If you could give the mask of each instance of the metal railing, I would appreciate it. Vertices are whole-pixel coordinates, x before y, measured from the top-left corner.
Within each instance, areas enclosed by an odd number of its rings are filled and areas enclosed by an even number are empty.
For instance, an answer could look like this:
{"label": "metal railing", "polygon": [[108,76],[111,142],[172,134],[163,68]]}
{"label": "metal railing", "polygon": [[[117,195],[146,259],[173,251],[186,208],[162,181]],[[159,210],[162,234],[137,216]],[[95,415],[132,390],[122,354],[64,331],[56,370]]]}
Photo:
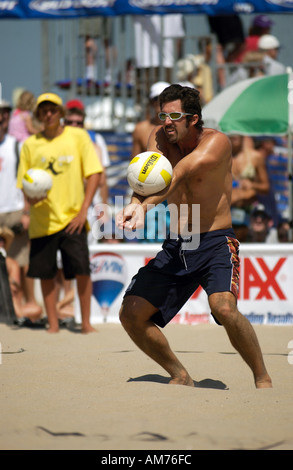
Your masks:
{"label": "metal railing", "polygon": [[[99,18],[91,20],[85,25],[84,19],[64,20],[44,20],[42,25],[43,73],[43,91],[54,91],[61,95],[64,101],[77,97],[83,100],[87,108],[89,125],[97,130],[116,130],[124,132],[131,130],[131,124],[146,116],[149,99],[149,88],[152,83],[159,80],[176,82],[176,67],[171,68],[171,73],[161,65],[157,68],[143,69],[138,70],[135,65],[135,54],[134,21],[132,17]],[[94,78],[89,78],[86,60],[90,55],[86,48],[85,35],[90,36],[97,50],[92,71]],[[182,55],[198,53],[198,36],[185,36],[182,40],[183,45],[182,50]],[[174,65],[179,57],[175,47]],[[102,24],[102,30],[98,31],[97,27]],[[211,68],[215,70],[212,59]]]}
{"label": "metal railing", "polygon": [[[132,132],[135,122],[146,117],[148,110],[150,85],[157,80],[178,82],[177,69],[178,59],[194,55],[198,57],[204,54],[203,50],[208,43],[210,47],[210,56],[208,63],[212,78],[213,94],[219,92],[218,72],[220,68],[224,68],[226,75],[230,77],[230,71],[240,64],[230,64],[217,65],[216,56],[216,38],[212,35],[203,37],[195,35],[185,35],[182,39],[181,58],[174,43],[174,66],[171,70],[164,68],[161,61],[159,68],[137,69],[135,62],[135,45],[134,22],[133,17],[129,16],[122,17],[100,17],[88,19],[60,20],[42,20],[42,47],[43,91],[54,91],[62,96],[64,101],[78,97],[84,102],[87,112],[87,125],[97,131]],[[86,43],[87,35],[96,49],[94,57]],[[246,70],[261,64],[248,64],[241,64]],[[87,66],[87,58],[93,58],[93,68]],[[162,46],[159,54],[162,56]]]}

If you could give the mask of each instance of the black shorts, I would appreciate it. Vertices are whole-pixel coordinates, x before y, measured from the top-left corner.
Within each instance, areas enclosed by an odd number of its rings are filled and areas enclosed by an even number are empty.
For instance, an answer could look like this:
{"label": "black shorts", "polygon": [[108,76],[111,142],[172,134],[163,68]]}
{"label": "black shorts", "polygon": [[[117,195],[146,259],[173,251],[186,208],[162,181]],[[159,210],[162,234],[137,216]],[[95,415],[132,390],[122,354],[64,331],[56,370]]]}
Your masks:
{"label": "black shorts", "polygon": [[60,250],[61,254],[64,276],[67,279],[73,279],[77,275],[90,275],[89,254],[86,229],[84,228],[80,234],[75,233],[71,234],[66,233],[65,229],[51,235],[43,237],[31,239],[30,256],[29,267],[27,275],[30,277],[42,279],[53,279],[57,273],[57,251]]}
{"label": "black shorts", "polygon": [[237,300],[239,284],[239,244],[232,229],[225,229],[200,234],[200,242],[198,248],[190,250],[182,250],[184,239],[168,239],[163,243],[162,250],[146,266],[142,267],[134,277],[126,291],[125,296],[130,295],[141,296],[159,310],[152,316],[152,320],[160,327],[165,327],[180,310],[197,288],[201,285],[208,295],[218,292],[232,292]]}

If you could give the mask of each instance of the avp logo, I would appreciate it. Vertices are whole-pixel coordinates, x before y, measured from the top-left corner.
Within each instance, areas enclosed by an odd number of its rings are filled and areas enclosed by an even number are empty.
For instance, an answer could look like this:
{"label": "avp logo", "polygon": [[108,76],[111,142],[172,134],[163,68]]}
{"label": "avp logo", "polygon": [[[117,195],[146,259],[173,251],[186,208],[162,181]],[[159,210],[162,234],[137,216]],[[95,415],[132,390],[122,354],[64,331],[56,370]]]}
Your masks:
{"label": "avp logo", "polygon": [[[246,300],[262,300],[260,299],[270,300],[274,299],[273,294],[280,300],[288,300],[282,289],[277,279],[278,274],[287,259],[286,257],[279,259],[273,267],[269,267],[263,258],[255,258],[254,264],[250,258],[241,258],[240,267],[240,280],[243,279],[240,283],[239,295],[239,299]],[[192,296],[195,300],[200,294],[202,289],[200,286]],[[258,289],[256,297],[252,298],[251,291],[253,289]]]}

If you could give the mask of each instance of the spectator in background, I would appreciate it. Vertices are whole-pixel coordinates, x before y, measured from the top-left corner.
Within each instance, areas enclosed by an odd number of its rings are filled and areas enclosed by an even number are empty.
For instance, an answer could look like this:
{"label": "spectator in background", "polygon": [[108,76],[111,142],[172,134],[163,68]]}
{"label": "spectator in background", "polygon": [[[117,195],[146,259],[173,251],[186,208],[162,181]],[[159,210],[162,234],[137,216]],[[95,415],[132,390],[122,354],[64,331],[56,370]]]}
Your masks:
{"label": "spectator in background", "polygon": [[218,43],[221,45],[225,61],[229,62],[233,62],[235,58],[244,47],[245,37],[243,25],[241,19],[238,15],[222,15],[218,16],[209,16],[208,20],[211,32],[217,36]]}
{"label": "spectator in background", "polygon": [[251,138],[237,135],[231,135],[230,138],[232,146],[232,173],[233,181],[231,205],[232,222],[237,238],[240,242],[245,242],[248,232],[250,212],[251,212],[253,203],[257,201],[258,194],[267,194],[269,190],[269,181],[264,156],[254,148],[253,142]]}
{"label": "spectator in background", "polygon": [[[9,248],[14,236],[13,232],[7,227],[0,227],[0,253],[4,256],[10,291],[14,312],[16,317],[15,324],[24,320],[24,316],[22,310],[21,283],[21,278],[20,269],[17,261],[7,255]],[[2,304],[5,300],[0,298]],[[27,316],[26,320],[32,321]],[[7,293],[3,294],[7,296]],[[2,275],[4,274],[2,271]]]}
{"label": "spectator in background", "polygon": [[[65,106],[65,116],[64,121],[65,125],[69,125],[77,127],[85,128],[85,124],[86,114],[84,104],[79,99],[74,99],[67,102]],[[92,130],[87,129],[96,150],[99,159],[104,169],[110,166],[110,162],[109,155],[106,142],[104,138],[101,133],[96,132]],[[101,195],[101,199],[103,203],[107,204],[108,200],[108,188],[106,176],[105,171],[101,177],[101,181],[98,190]]]}
{"label": "spectator in background", "polygon": [[134,22],[135,48],[135,65],[138,84],[142,79],[145,82],[146,90],[150,89],[151,83],[158,81],[160,78],[160,66],[162,63],[164,70],[164,74],[163,81],[172,82],[172,72],[175,62],[182,57],[182,40],[185,34],[183,15],[179,14],[168,14],[163,16],[159,15],[134,15]]}
{"label": "spectator in background", "polygon": [[193,80],[196,90],[197,88],[200,92],[202,106],[207,103],[213,98],[214,94],[215,83],[213,81],[213,77],[211,65],[210,65],[212,57],[212,43],[211,38],[207,37],[201,37],[198,42],[199,54],[194,56],[197,64],[197,69],[196,74]]}
{"label": "spectator in background", "polygon": [[40,320],[40,313],[32,310],[26,310],[23,301],[23,295],[21,283],[21,271],[18,262],[7,254],[14,237],[13,233],[8,227],[0,227],[0,248],[6,252],[5,261],[8,277],[14,311],[16,318],[15,323],[20,326],[32,326],[38,324],[40,325],[39,318]]}
{"label": "spectator in background", "polygon": [[32,113],[35,105],[35,98],[33,94],[29,91],[24,90],[20,95],[17,101],[16,105],[16,109],[12,112],[9,122],[8,133],[16,138],[19,142],[23,142],[27,137],[40,131],[41,130],[41,126],[37,124],[33,117]]}
{"label": "spectator in background", "polygon": [[280,46],[279,40],[275,36],[267,34],[262,36],[261,37],[258,42],[258,47],[260,51],[264,54],[263,60],[264,68],[265,75],[275,75],[282,74],[286,73],[286,67],[282,63],[277,60],[279,52]]}
{"label": "spectator in background", "polygon": [[98,48],[94,38],[90,35],[86,35],[84,39],[84,40],[86,67],[85,73],[87,82],[89,85],[94,84],[97,80],[97,54]]}
{"label": "spectator in background", "polygon": [[248,36],[245,39],[244,45],[238,54],[234,55],[233,62],[240,64],[236,67],[230,68],[230,72],[227,75],[226,85],[230,86],[235,83],[245,79],[263,75],[265,74],[265,66],[263,62],[264,56],[263,51],[259,50],[259,41],[261,37],[269,32],[273,24],[270,18],[266,15],[257,15],[254,19],[250,28]]}
{"label": "spectator in background", "polygon": [[[104,171],[101,176],[99,187],[93,198],[92,203],[89,209],[89,221],[91,222],[93,218],[94,208],[97,205],[103,204],[105,210],[108,203],[108,186],[106,172],[105,170],[110,166],[109,154],[105,140],[101,134],[91,130],[87,130],[90,136],[96,150],[97,156],[103,167]],[[67,102],[65,106],[65,116],[64,123],[71,126],[83,128],[85,127],[86,114],[84,105],[80,100],[74,99]],[[90,244],[96,242],[91,231],[88,235],[88,240]],[[103,221],[107,223],[111,214],[104,212]]]}
{"label": "spectator in background", "polygon": [[[58,275],[57,273],[58,291],[58,298],[57,309],[60,326],[72,325],[72,321],[74,314],[74,308],[73,304],[74,300],[74,289],[71,280],[66,280],[64,277],[62,259],[59,251],[57,257]],[[88,216],[89,222],[91,225],[93,206],[98,202],[102,202],[107,205],[108,197],[108,189],[105,170],[110,164],[108,152],[106,144],[101,134],[98,134],[92,131],[88,131],[94,146],[97,153],[97,156],[105,171],[101,175],[99,188],[94,197],[91,205],[88,211]],[[84,128],[86,115],[85,108],[83,102],[77,99],[69,100],[65,105],[65,114],[64,121],[65,125],[82,128]],[[92,243],[97,240],[93,240],[92,229],[88,233],[88,244]],[[97,200],[98,193],[101,197],[103,201]],[[64,297],[60,298],[61,291],[63,291]]]}
{"label": "spectator in background", "polygon": [[[271,170],[271,160],[276,158],[275,152],[275,148],[276,140],[273,136],[261,136],[253,138],[255,149],[262,154],[265,161],[266,166],[269,179],[270,186],[268,194],[258,194],[258,202],[264,205],[266,211],[271,215],[273,221],[273,225],[275,228],[279,224],[281,215],[278,210],[276,199],[275,184],[275,178],[273,173]],[[281,175],[278,176],[281,177]]]}
{"label": "spectator in background", "polygon": [[[84,37],[85,65],[86,68],[85,73],[85,77],[89,86],[93,85],[99,79],[108,82],[111,80],[112,71],[117,53],[111,42],[111,38],[113,34],[112,29],[112,19],[103,17],[81,18],[79,21],[79,36]],[[98,61],[98,56],[104,56],[105,58],[105,69],[99,70],[100,61]]]}
{"label": "spectator in background", "polygon": [[18,296],[21,297],[22,312],[25,317],[30,317],[39,318],[42,313],[42,308],[36,303],[34,288],[34,280],[30,279],[26,276],[29,262],[29,245],[28,228],[30,219],[29,217],[28,206],[25,201],[21,190],[16,188],[17,169],[18,167],[20,146],[18,141],[12,136],[7,133],[9,118],[9,112],[5,103],[6,108],[4,114],[0,107],[0,227],[6,227],[14,232],[14,237],[9,244],[8,255],[11,258],[18,264],[20,275],[20,288]]}
{"label": "spectator in background", "polygon": [[[221,91],[227,84],[227,79],[229,76],[229,68],[224,66],[230,62],[234,62],[236,57],[242,52],[245,42],[245,36],[241,18],[237,15],[222,15],[218,16],[209,16],[208,19],[211,33],[216,35],[218,44],[216,54],[216,61],[218,65],[218,84]],[[219,67],[222,63],[223,67]]]}
{"label": "spectator in background", "polygon": [[[18,263],[12,258],[7,255],[7,252],[12,241],[14,236],[13,232],[9,228],[5,227],[0,227],[0,248],[1,258],[4,257],[11,297],[14,311],[17,321],[23,317],[22,313],[21,304],[20,292],[21,288],[20,283],[20,271]],[[1,290],[2,294],[0,292],[1,302],[2,306],[4,302],[2,295],[8,295],[8,293]],[[2,265],[1,268],[1,282],[3,282],[2,276],[6,274],[2,270]]]}
{"label": "spectator in background", "polygon": [[2,126],[6,134],[8,131],[9,121],[12,108],[11,104],[7,101],[2,99],[0,99],[0,112],[3,120],[2,122]]}
{"label": "spectator in background", "polygon": [[[25,173],[29,168],[41,168],[49,172],[53,180],[52,187],[45,197],[40,199],[26,197],[30,207],[30,216],[29,235],[31,240],[30,259],[28,276],[40,278],[41,282],[41,287],[49,325],[48,332],[55,333],[59,331],[59,326],[57,308],[57,290],[55,281],[57,273],[57,253],[60,249],[65,279],[71,279],[76,278],[78,295],[81,309],[82,325],[82,333],[88,333],[95,330],[90,323],[90,313],[92,286],[90,275],[89,254],[87,239],[88,224],[87,219],[88,209],[99,184],[102,167],[98,160],[93,144],[87,132],[83,129],[67,126],[63,127],[61,120],[64,116],[64,110],[62,100],[59,96],[53,93],[44,93],[38,97],[35,110],[36,117],[42,122],[44,127],[43,131],[26,139],[21,150],[17,179],[17,186],[22,189],[22,180]],[[84,188],[84,179],[86,179],[86,188]]]}
{"label": "spectator in background", "polygon": [[193,82],[197,72],[197,64],[195,59],[195,55],[189,54],[188,55],[178,61],[176,65],[176,77],[178,81],[179,84],[183,86],[189,86],[194,88],[195,86]]}
{"label": "spectator in background", "polygon": [[[254,138],[256,149],[265,155],[267,168],[269,176],[271,187],[275,202],[277,214],[275,212],[271,207],[268,209],[274,220],[274,224],[276,227],[281,218],[287,218],[289,203],[289,186],[288,163],[288,144],[286,138],[282,138],[277,136],[261,136]],[[259,201],[267,207],[267,198],[262,197]]]}
{"label": "spectator in background", "polygon": [[290,226],[289,220],[287,219],[281,219],[277,227],[277,232],[278,242],[283,243],[289,242]]}
{"label": "spectator in background", "polygon": [[230,69],[230,73],[228,77],[226,83],[228,87],[238,82],[246,79],[265,75],[265,68],[263,62],[264,57],[262,52],[256,51],[252,51],[246,53],[242,61],[242,63],[233,68]]}
{"label": "spectator in background", "polygon": [[259,48],[258,44],[260,37],[266,34],[269,34],[274,23],[267,15],[258,15],[254,18],[250,27],[248,35],[245,39],[245,43],[242,50],[234,59],[235,62],[242,62],[247,54],[253,52],[257,52]]}
{"label": "spectator in background", "polygon": [[[184,57],[177,62],[176,67],[176,76],[178,83],[182,86],[188,86],[197,89],[200,93],[201,106],[203,106],[212,99],[213,95],[213,85],[212,72],[210,67],[206,60],[208,57],[208,52],[204,55],[200,54],[199,55],[189,54]],[[207,45],[207,51],[209,46]]]}
{"label": "spectator in background", "polygon": [[161,124],[158,114],[160,111],[159,101],[158,97],[163,90],[171,84],[163,81],[154,83],[150,88],[148,114],[146,119],[137,123],[134,129],[132,136],[132,158],[137,155],[145,151],[146,151],[148,139],[154,127]]}
{"label": "spectator in background", "polygon": [[247,241],[253,243],[277,243],[277,232],[275,228],[273,228],[273,222],[271,216],[267,212],[262,204],[257,204],[254,208],[251,213],[250,220],[249,232]]}

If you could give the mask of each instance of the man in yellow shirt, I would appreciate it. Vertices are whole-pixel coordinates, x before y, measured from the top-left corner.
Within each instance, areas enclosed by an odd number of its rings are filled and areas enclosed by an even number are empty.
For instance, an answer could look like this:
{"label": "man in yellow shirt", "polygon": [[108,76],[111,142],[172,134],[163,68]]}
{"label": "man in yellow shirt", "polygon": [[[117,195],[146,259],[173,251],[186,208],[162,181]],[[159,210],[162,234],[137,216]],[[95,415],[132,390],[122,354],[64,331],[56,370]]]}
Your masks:
{"label": "man in yellow shirt", "polygon": [[53,93],[44,93],[38,97],[36,105],[35,114],[43,125],[43,131],[28,138],[24,143],[21,150],[17,181],[17,186],[22,188],[22,179],[27,170],[31,168],[40,168],[46,171],[52,176],[53,184],[46,197],[42,199],[33,199],[26,197],[30,205],[30,218],[29,235],[31,240],[30,261],[28,273],[29,277],[40,278],[42,291],[49,324],[48,332],[58,332],[59,328],[56,305],[57,297],[55,282],[57,270],[57,249],[61,252],[64,274],[66,279],[76,278],[82,318],[82,332],[87,333],[94,330],[90,324],[90,305],[92,288],[89,265],[89,255],[87,241],[87,210],[98,187],[103,169],[97,157],[94,147],[86,130],[62,125],[61,119],[64,115],[63,103],[60,97]]}

